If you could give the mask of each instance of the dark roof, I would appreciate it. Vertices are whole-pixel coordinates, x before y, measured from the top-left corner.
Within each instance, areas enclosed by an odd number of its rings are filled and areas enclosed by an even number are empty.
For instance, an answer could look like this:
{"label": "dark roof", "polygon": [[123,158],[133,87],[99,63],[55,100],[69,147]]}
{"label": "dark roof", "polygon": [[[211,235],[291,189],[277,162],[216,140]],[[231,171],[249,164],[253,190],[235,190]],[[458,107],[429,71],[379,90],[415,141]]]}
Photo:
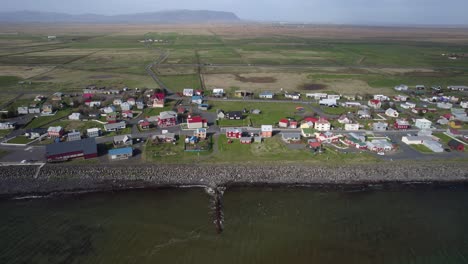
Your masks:
{"label": "dark roof", "polygon": [[94,154],[97,153],[97,146],[95,138],[87,138],[82,140],[57,143],[53,143],[46,146],[46,155],[51,156],[63,154],[73,152],[83,152],[84,155]]}
{"label": "dark roof", "polygon": [[449,141],[448,144],[450,147],[460,147],[458,146],[463,145],[462,143],[456,140],[453,139]]}
{"label": "dark roof", "polygon": [[230,111],[225,113],[227,114],[225,115],[232,116],[241,116],[243,115],[242,111]]}

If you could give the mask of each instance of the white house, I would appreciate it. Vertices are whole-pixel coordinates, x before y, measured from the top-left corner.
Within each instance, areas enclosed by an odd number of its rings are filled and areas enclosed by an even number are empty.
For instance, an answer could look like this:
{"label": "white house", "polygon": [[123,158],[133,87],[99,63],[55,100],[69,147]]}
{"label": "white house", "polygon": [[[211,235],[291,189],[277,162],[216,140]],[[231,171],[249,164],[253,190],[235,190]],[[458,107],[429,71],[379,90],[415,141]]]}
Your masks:
{"label": "white house", "polygon": [[13,129],[15,128],[15,124],[10,122],[5,122],[7,123],[0,123],[0,130],[6,130]]}
{"label": "white house", "polygon": [[321,118],[315,123],[315,129],[318,131],[323,131],[321,132],[328,131],[331,129],[331,124],[328,120]]}
{"label": "white house", "polygon": [[40,108],[36,107],[34,108],[29,108],[28,111],[29,114],[40,114],[41,111]]}
{"label": "white house", "polygon": [[345,127],[344,127],[346,131],[358,131],[360,127],[360,125],[358,124],[345,124]]}
{"label": "white house", "polygon": [[122,103],[122,99],[117,98],[113,100],[113,105],[118,106],[120,106]]}
{"label": "white house", "polygon": [[187,89],[183,89],[183,95],[187,97],[190,97],[194,95],[194,90],[189,88],[185,88]]}
{"label": "white house", "polygon": [[408,96],[400,95],[396,95],[398,96],[394,96],[394,101],[405,102],[408,100]]}
{"label": "white house", "polygon": [[339,95],[327,95],[327,99],[331,99],[340,100],[341,98],[341,96]]}
{"label": "white house", "polygon": [[321,99],[319,102],[320,105],[332,107],[330,106],[337,106],[337,100],[335,99]]}
{"label": "white house", "polygon": [[259,98],[264,99],[273,99],[274,95],[274,93],[269,91],[264,91],[259,94]]}
{"label": "white house", "polygon": [[368,110],[359,110],[358,113],[358,117],[361,119],[367,119],[371,118],[371,116]]}
{"label": "white house", "polygon": [[438,104],[437,102],[437,107],[443,109],[451,109],[453,106],[454,105],[450,103],[440,102]]}
{"label": "white house", "polygon": [[91,129],[87,129],[87,136],[90,137],[99,137],[101,132],[99,128],[89,128]]}
{"label": "white house", "polygon": [[402,107],[400,108],[408,109],[412,109],[416,107],[416,104],[411,102],[406,102],[406,103],[399,105]]}
{"label": "white house", "polygon": [[394,117],[395,118],[399,116],[399,114],[397,110],[390,108],[386,110],[385,114],[390,117]]}
{"label": "white house", "polygon": [[72,114],[68,116],[69,120],[80,120],[81,116],[81,114],[79,113],[72,113]]}
{"label": "white house", "polygon": [[100,107],[101,106],[101,102],[99,101],[91,101],[90,103],[89,101],[89,106],[92,107]]}
{"label": "white house", "polygon": [[285,94],[285,98],[288,98],[294,100],[299,100],[301,96],[302,95],[296,92],[290,93],[286,92]]}
{"label": "white house", "polygon": [[18,107],[17,110],[18,114],[27,114],[29,113],[28,110],[30,108],[26,107]]}
{"label": "white house", "polygon": [[306,96],[308,98],[312,98],[316,100],[321,100],[319,99],[327,98],[328,95],[325,93],[307,93]]}
{"label": "white house", "polygon": [[442,146],[443,145],[436,141],[431,137],[429,136],[403,136],[402,138],[402,142],[408,145],[423,145],[427,147],[434,152],[438,152],[440,153],[444,151]]}
{"label": "white house", "polygon": [[116,110],[114,106],[108,106],[110,107],[106,107],[101,110],[106,114],[112,113],[116,111],[114,110]]}
{"label": "white house", "polygon": [[107,132],[111,132],[121,130],[126,128],[126,124],[125,121],[124,121],[117,123],[113,123],[105,124],[104,126],[104,130]]}
{"label": "white house", "polygon": [[373,123],[373,130],[376,131],[386,131],[388,127],[388,123],[382,122],[375,122],[377,123]]}
{"label": "white house", "polygon": [[382,104],[380,100],[371,99],[373,100],[369,100],[368,102],[368,106],[374,109],[380,109],[382,105]]}
{"label": "white house", "polygon": [[396,86],[393,88],[397,91],[406,91],[408,90],[408,86],[403,84]]}
{"label": "white house", "polygon": [[385,101],[389,100],[389,97],[384,95],[374,95],[374,100]]}
{"label": "white house", "polygon": [[224,93],[224,89],[220,88],[214,88],[212,94],[212,95],[216,97],[220,97],[224,96],[225,92]]}
{"label": "white house", "polygon": [[344,107],[350,107],[348,108],[355,107],[361,107],[361,103],[357,102],[347,102],[340,104]]}
{"label": "white house", "polygon": [[464,109],[467,109],[468,107],[468,101],[463,101],[460,103],[460,107]]}
{"label": "white house", "polygon": [[415,126],[416,127],[422,130],[426,129],[430,129],[432,125],[432,122],[428,120],[423,118],[424,119],[416,119]]}
{"label": "white house", "polygon": [[128,102],[124,102],[120,105],[123,112],[124,111],[128,111],[132,109],[132,104],[131,106]]}

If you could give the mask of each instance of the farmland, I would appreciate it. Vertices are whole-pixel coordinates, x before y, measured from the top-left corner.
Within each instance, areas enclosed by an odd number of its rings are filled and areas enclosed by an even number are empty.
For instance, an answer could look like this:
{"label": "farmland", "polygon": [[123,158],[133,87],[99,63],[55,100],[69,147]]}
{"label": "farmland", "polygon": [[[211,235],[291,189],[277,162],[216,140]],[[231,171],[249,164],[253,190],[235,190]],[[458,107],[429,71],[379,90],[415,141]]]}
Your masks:
{"label": "farmland", "polygon": [[[329,27],[307,27],[303,28],[287,27],[276,28],[270,25],[221,26],[201,25],[170,25],[98,26],[93,28],[88,25],[76,25],[58,26],[47,25],[30,27],[5,25],[0,27],[5,31],[16,31],[18,35],[0,35],[0,88],[4,91],[15,89],[23,91],[77,91],[90,84],[109,87],[140,87],[157,88],[155,82],[146,75],[145,67],[165,54],[160,66],[155,67],[163,82],[174,91],[180,91],[184,88],[216,87],[249,89],[255,91],[267,90],[278,91],[282,88],[288,90],[309,91],[304,88],[320,84],[323,90],[339,93],[381,93],[400,83],[414,85],[422,83],[444,85],[468,83],[468,59],[450,60],[441,54],[458,53],[468,53],[468,34],[464,29],[439,30],[417,29],[368,28],[350,27],[343,28]],[[50,42],[46,36],[50,32],[57,32],[58,39]],[[147,44],[141,41],[149,38],[161,41]],[[270,82],[258,82],[263,78],[270,78]],[[18,85],[19,81],[28,81],[28,84]],[[199,69],[191,64],[204,65]],[[387,36],[392,35],[391,41]]]}

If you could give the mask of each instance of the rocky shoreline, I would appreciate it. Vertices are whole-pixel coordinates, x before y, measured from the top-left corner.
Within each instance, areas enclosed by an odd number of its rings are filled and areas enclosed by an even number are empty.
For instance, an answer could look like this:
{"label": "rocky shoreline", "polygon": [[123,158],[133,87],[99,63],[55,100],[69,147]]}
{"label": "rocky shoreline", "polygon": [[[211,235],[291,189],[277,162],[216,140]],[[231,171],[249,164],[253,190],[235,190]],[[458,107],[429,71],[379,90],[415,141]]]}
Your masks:
{"label": "rocky shoreline", "polygon": [[0,196],[7,196],[25,194],[42,194],[58,192],[92,191],[115,190],[135,188],[176,186],[202,186],[267,185],[363,185],[385,183],[445,183],[468,182],[468,164],[459,163],[449,164],[411,164],[383,163],[385,164],[330,166],[302,166],[290,165],[276,166],[208,165],[137,165],[133,166],[117,165],[108,166],[104,165],[80,165],[46,164],[37,175],[38,166],[0,166]]}

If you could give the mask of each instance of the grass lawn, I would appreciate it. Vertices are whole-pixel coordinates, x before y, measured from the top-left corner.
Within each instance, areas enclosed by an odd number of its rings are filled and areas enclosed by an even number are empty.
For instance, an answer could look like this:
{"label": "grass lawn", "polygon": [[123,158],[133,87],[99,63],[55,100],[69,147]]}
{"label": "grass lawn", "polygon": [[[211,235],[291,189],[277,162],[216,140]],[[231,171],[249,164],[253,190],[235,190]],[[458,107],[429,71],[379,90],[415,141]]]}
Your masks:
{"label": "grass lawn", "polygon": [[184,75],[171,75],[159,76],[159,77],[164,84],[172,91],[177,92],[182,92],[184,88],[200,89],[201,87],[200,79],[198,75],[194,74],[188,74]]}
{"label": "grass lawn", "polygon": [[127,128],[114,132],[104,132],[104,137],[113,137],[118,135],[122,135],[131,134],[132,132],[132,128],[130,127],[125,127]]}
{"label": "grass lawn", "polygon": [[349,108],[339,107],[321,107],[324,113],[334,115],[341,115],[349,112],[350,110]]}
{"label": "grass lawn", "polygon": [[452,140],[452,138],[447,135],[443,133],[435,133],[434,136],[440,139],[442,144],[447,145],[450,140]]}
{"label": "grass lawn", "polygon": [[242,144],[237,140],[230,144],[227,143],[227,139],[224,135],[220,135],[218,141],[218,154],[207,161],[211,162],[228,163],[228,162],[239,163],[273,162],[290,163],[298,162],[303,163],[330,163],[337,164],[359,162],[378,162],[377,158],[373,157],[367,153],[359,154],[345,154],[337,151],[333,148],[326,148],[325,152],[321,154],[314,154],[303,144],[304,148],[298,149],[291,149],[277,136],[265,139],[262,144],[255,143],[250,145]]}
{"label": "grass lawn", "polygon": [[11,133],[12,130],[0,130],[0,138],[2,138]]}
{"label": "grass lawn", "polygon": [[65,131],[77,130],[83,132],[90,128],[98,128],[103,129],[103,125],[97,122],[91,121],[85,121],[65,120],[61,120],[48,125],[51,126],[59,126],[63,127]]}
{"label": "grass lawn", "polygon": [[251,124],[256,127],[260,127],[262,125],[274,125],[278,123],[280,119],[288,117],[294,118],[298,121],[302,119],[304,113],[298,112],[295,108],[301,104],[290,103],[246,102],[235,102],[213,101],[209,103],[212,106],[209,111],[214,113],[218,108],[225,111],[242,111],[244,108],[248,111],[255,109],[258,109],[262,111],[260,115],[246,114],[248,116],[243,120],[220,120],[220,125],[231,126],[239,126]]}
{"label": "grass lawn", "polygon": [[34,141],[30,139],[27,137],[23,136],[19,136],[17,137],[16,137],[8,141],[7,143],[14,144],[26,144],[31,142]]}
{"label": "grass lawn", "polygon": [[421,144],[417,144],[415,145],[411,145],[411,147],[417,150],[422,153],[432,153],[434,152],[427,147]]}
{"label": "grass lawn", "polygon": [[54,116],[41,116],[34,119],[26,126],[26,129],[37,128],[45,127],[43,128],[45,128],[49,126],[48,124],[53,122],[54,121],[61,119],[68,116],[72,113],[72,109],[64,109],[66,110],[61,110],[57,112]]}
{"label": "grass lawn", "polygon": [[144,159],[149,162],[168,163],[172,164],[183,163],[195,163],[200,162],[200,160],[206,159],[208,155],[212,154],[212,150],[203,152],[196,153],[192,152],[186,152],[184,149],[184,138],[182,137],[177,140],[175,145],[171,143],[154,145],[149,141],[145,144],[143,155]]}

